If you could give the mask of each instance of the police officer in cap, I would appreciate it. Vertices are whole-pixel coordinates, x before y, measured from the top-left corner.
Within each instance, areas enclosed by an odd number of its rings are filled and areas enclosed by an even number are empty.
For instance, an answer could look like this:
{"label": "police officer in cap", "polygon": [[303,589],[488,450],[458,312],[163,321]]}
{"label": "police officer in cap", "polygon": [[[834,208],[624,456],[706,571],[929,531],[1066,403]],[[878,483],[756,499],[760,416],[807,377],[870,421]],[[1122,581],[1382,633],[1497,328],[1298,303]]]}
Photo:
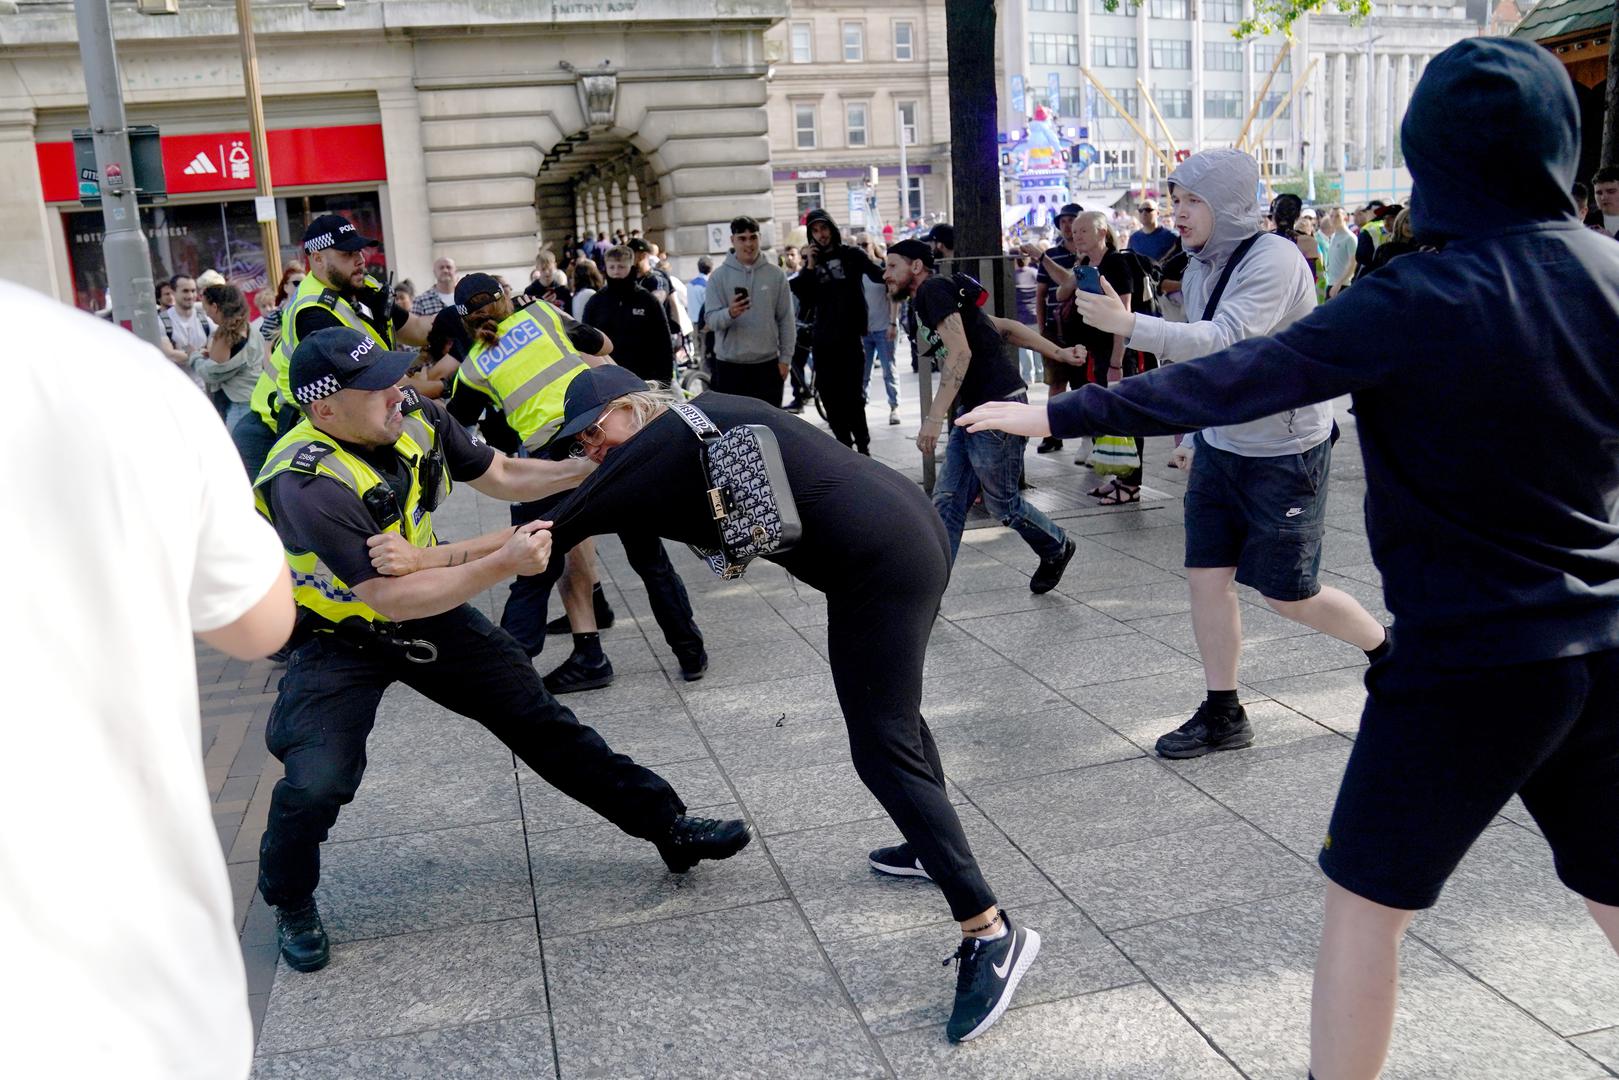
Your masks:
{"label": "police officer in cap", "polygon": [[290,967],[314,971],[329,962],[328,943],[313,896],[319,874],[319,845],[359,785],[365,766],[365,746],[383,692],[396,680],[487,728],[548,782],[631,834],[654,843],[671,872],[686,872],[700,860],[729,858],[750,841],[745,822],[691,818],[667,781],[614,751],[547,692],[520,647],[467,602],[512,575],[541,573],[549,563],[551,540],[540,521],[456,543],[438,544],[431,516],[457,480],[499,500],[530,501],[574,487],[590,469],[585,462],[506,458],[473,441],[439,404],[397,387],[416,353],[388,351],[362,331],[344,326],[319,329],[303,338],[291,358],[288,381],[303,418],[274,446],[254,489],[260,510],[276,527],[292,570],[300,619],[292,655],[268,723],[267,744],[286,769],[274,789],[260,852],[259,889],[276,911],[280,948]]}

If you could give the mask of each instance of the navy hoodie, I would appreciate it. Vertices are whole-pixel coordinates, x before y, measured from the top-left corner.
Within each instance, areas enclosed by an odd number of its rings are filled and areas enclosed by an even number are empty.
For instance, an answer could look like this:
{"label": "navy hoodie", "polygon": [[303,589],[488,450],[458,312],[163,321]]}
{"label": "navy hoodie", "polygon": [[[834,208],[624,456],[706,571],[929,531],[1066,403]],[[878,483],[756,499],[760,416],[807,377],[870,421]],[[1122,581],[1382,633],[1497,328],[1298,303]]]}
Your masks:
{"label": "navy hoodie", "polygon": [[[1283,332],[1124,381],[1111,391],[1092,386],[1054,399],[1048,408],[1054,434],[1165,434],[1245,421],[1352,392],[1366,471],[1367,532],[1400,643],[1445,666],[1491,666],[1577,655],[1619,646],[1619,244],[1580,225],[1570,195],[1580,147],[1578,109],[1568,76],[1548,51],[1523,41],[1475,37],[1449,48],[1430,63],[1410,103],[1400,134],[1415,188],[1410,207],[1418,240],[1443,249],[1401,256]],[[1457,102],[1485,122],[1457,122]]]}

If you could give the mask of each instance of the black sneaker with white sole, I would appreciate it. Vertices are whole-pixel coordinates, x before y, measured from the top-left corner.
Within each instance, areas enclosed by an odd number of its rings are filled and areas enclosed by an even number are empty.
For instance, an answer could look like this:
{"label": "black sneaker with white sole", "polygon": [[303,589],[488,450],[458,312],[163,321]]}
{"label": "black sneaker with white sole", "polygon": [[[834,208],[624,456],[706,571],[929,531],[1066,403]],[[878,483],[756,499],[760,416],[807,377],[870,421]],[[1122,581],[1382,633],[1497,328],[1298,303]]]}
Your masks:
{"label": "black sneaker with white sole", "polygon": [[679,874],[688,872],[701,860],[724,860],[740,852],[751,841],[751,830],[744,820],[736,819],[721,820],[681,816],[672,823],[669,833],[656,843],[659,852],[671,872]]}
{"label": "black sneaker with white sole", "polygon": [[931,877],[911,851],[907,842],[896,845],[875,849],[869,855],[870,864],[873,869],[885,874],[902,877],[917,877],[931,881]]}
{"label": "black sneaker with white sole", "polygon": [[979,1036],[997,1021],[1009,1005],[1019,983],[1039,951],[1041,940],[1037,931],[1017,926],[1003,910],[1001,915],[1007,934],[997,939],[964,938],[956,953],[944,962],[947,966],[954,959],[958,964],[957,986],[953,1011],[947,1026],[947,1037],[952,1042],[968,1041]]}

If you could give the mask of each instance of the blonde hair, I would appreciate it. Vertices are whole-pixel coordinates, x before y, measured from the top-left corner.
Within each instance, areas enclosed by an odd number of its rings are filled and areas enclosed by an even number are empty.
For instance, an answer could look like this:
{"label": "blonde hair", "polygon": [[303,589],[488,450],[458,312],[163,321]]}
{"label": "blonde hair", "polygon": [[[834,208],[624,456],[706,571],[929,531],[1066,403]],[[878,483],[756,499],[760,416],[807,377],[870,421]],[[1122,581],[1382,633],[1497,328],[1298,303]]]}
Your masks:
{"label": "blonde hair", "polygon": [[1390,239],[1410,242],[1414,240],[1414,230],[1411,220],[1409,208],[1404,208],[1397,214],[1390,230]]}
{"label": "blonde hair", "polygon": [[1076,217],[1075,224],[1084,221],[1089,221],[1100,231],[1105,240],[1106,251],[1117,251],[1117,242],[1114,236],[1109,217],[1105,212],[1092,210],[1083,212]]}
{"label": "blonde hair", "polygon": [[685,399],[681,392],[664,383],[652,382],[647,391],[633,391],[613,400],[612,406],[627,406],[634,414],[637,430],[643,428],[660,413],[671,405],[683,403]]}

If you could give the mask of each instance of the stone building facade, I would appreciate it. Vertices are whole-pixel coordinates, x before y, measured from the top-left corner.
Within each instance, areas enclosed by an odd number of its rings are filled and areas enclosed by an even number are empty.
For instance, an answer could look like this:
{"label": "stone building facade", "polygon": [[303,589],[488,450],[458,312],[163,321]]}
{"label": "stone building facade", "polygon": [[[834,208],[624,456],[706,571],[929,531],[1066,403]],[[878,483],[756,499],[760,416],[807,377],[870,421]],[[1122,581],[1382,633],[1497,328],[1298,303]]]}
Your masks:
{"label": "stone building facade", "polygon": [[[252,5],[283,252],[292,257],[305,220],[336,208],[381,232],[387,268],[424,284],[436,255],[451,255],[461,267],[526,276],[539,244],[579,232],[636,226],[676,255],[683,271],[712,246],[713,224],[749,212],[774,230],[765,32],[787,14],[786,0],[353,0],[341,10],[315,10],[308,2],[265,0]],[[247,124],[234,6],[229,0],[185,0],[178,15],[142,15],[129,0],[113,0],[113,20],[130,123],[160,126],[170,198],[147,213],[158,274],[217,266],[249,286],[258,232],[252,209],[254,163],[242,145]],[[96,307],[99,216],[78,206],[70,139],[89,122],[71,4],[65,0],[18,0],[16,12],[0,16],[0,265],[0,275]]]}

